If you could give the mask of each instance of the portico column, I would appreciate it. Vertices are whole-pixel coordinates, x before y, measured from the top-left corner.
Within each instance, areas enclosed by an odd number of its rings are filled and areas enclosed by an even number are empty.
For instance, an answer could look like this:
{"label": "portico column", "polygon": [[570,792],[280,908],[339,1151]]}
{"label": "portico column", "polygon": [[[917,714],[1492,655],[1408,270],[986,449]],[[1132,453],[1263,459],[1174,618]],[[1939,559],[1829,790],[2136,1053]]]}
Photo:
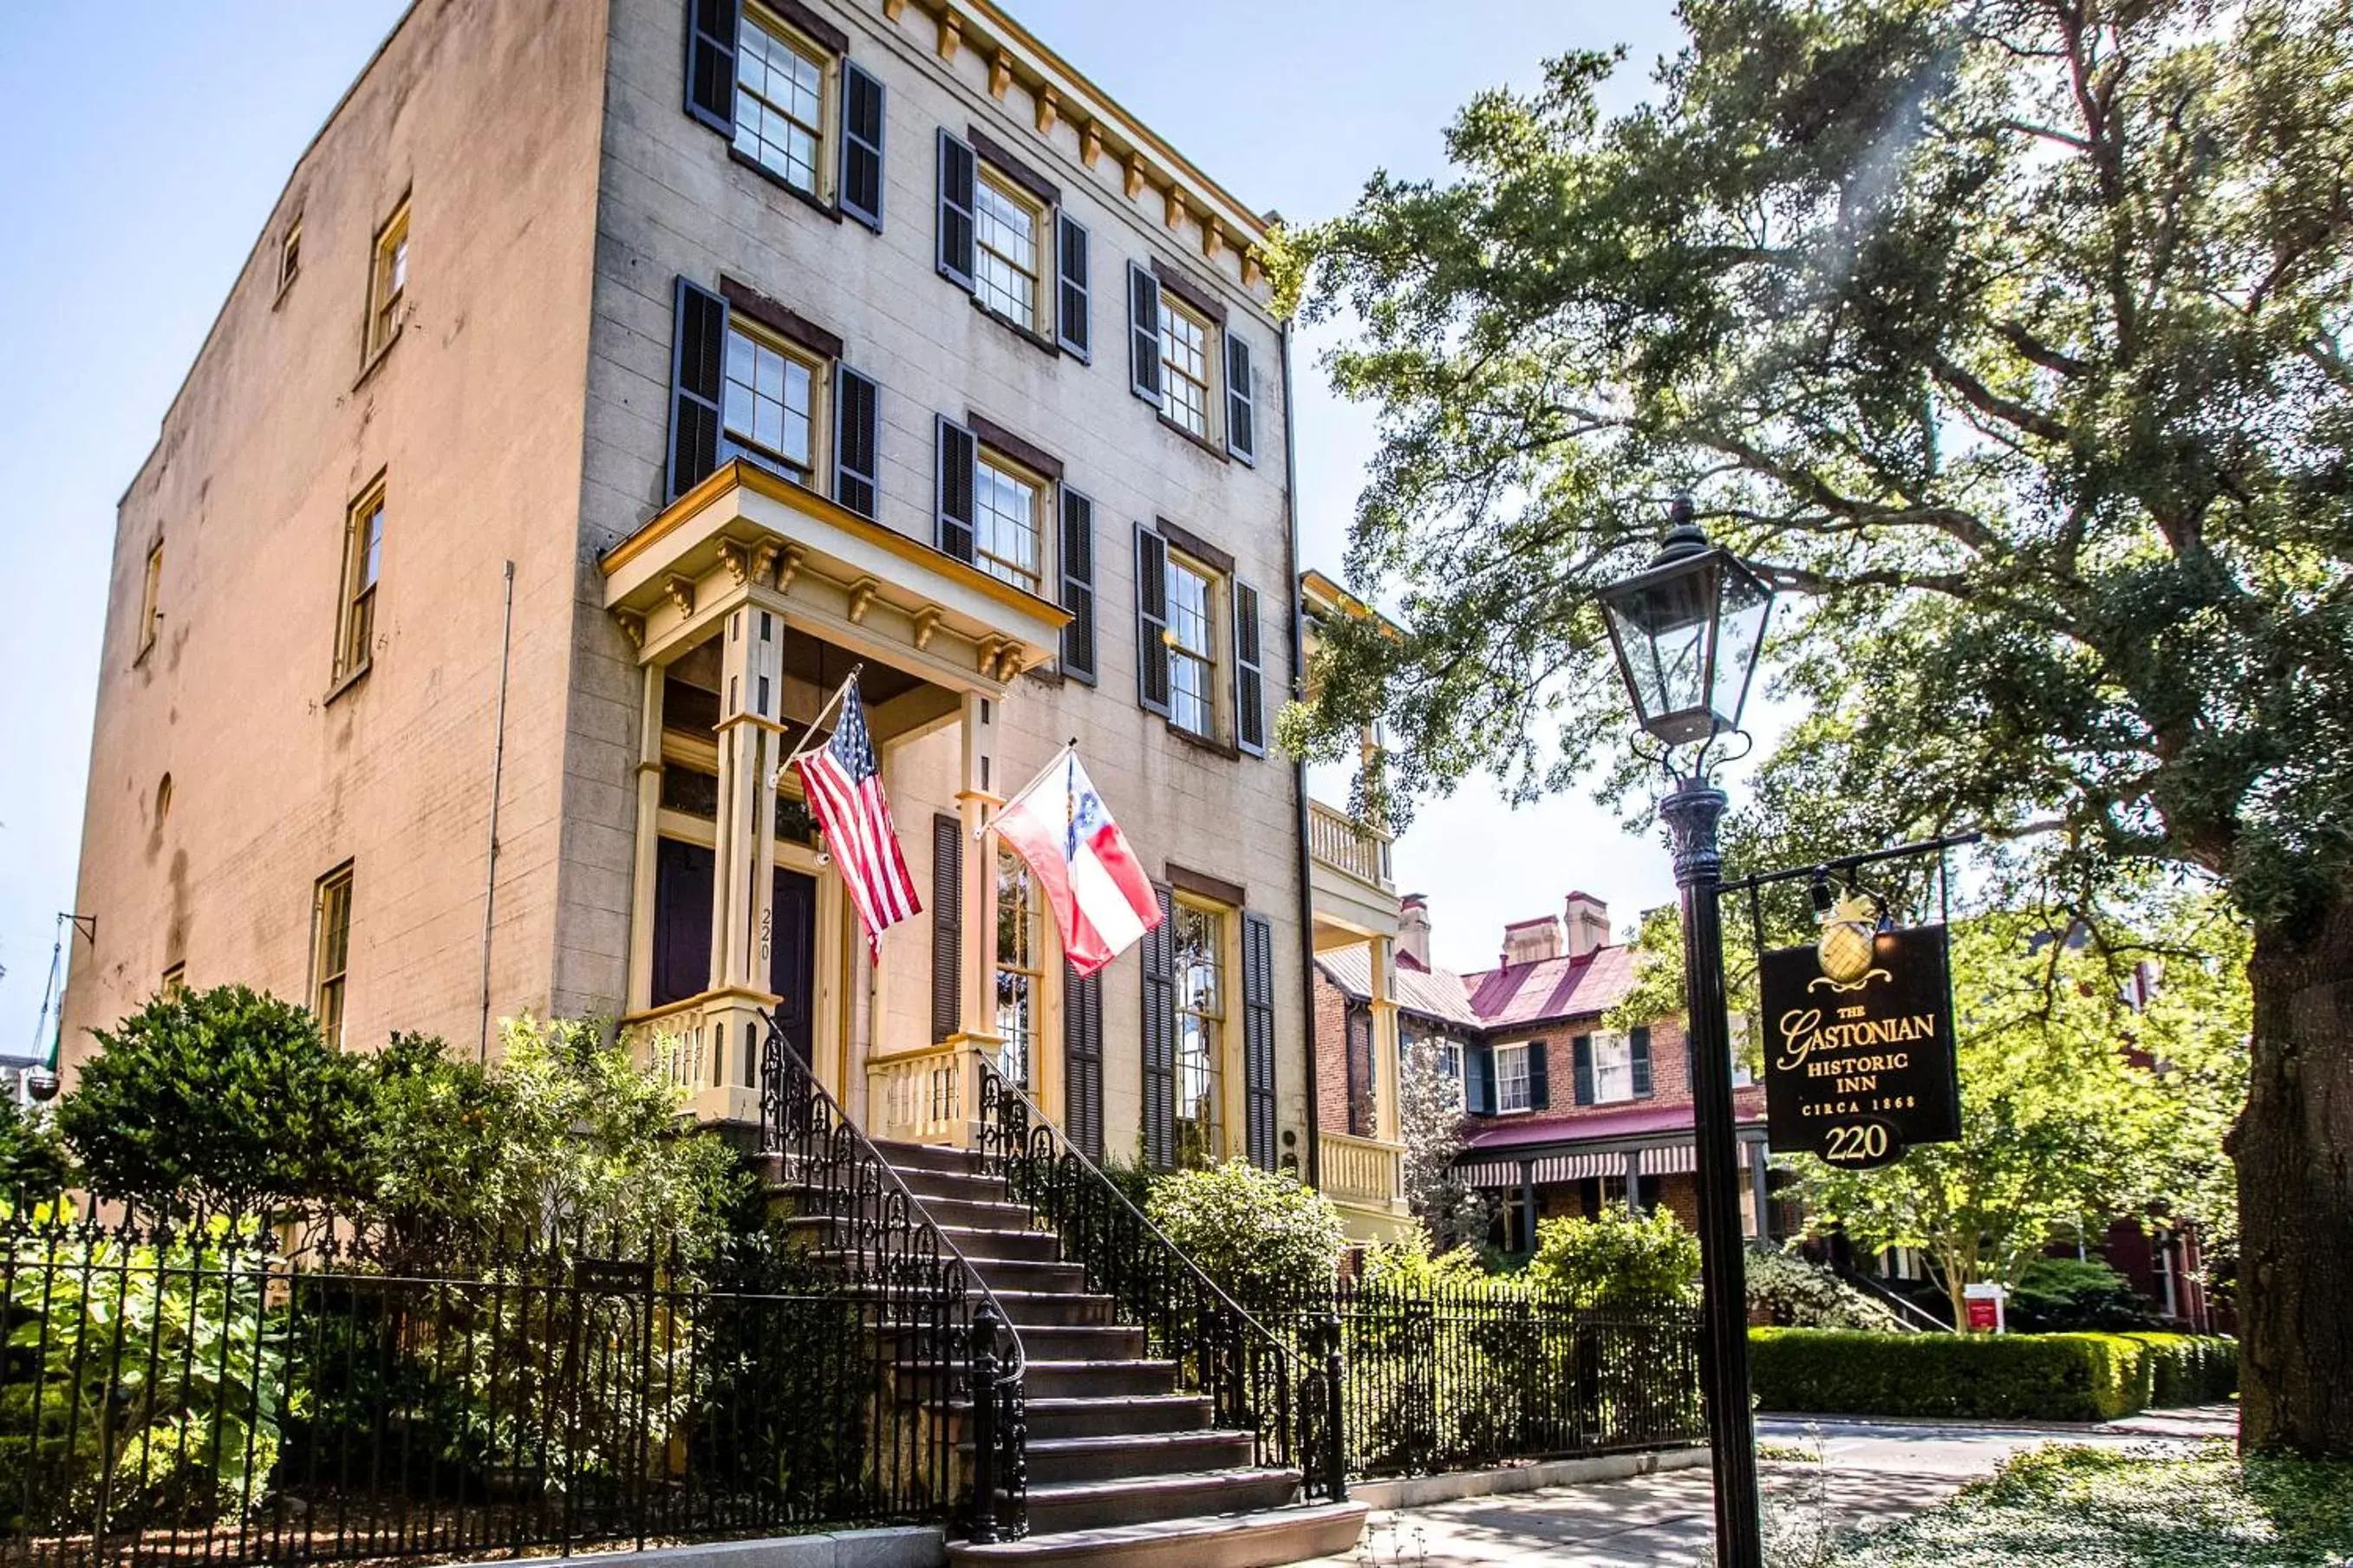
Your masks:
{"label": "portico column", "polygon": [[1387,937],[1369,938],[1370,995],[1367,1004],[1373,1032],[1372,1089],[1375,1104],[1374,1135],[1382,1142],[1396,1142],[1399,1137],[1400,1050],[1398,1012],[1394,994],[1394,941]]}
{"label": "portico column", "polygon": [[767,992],[775,853],[773,773],[782,758],[780,722],[782,624],[776,613],[744,605],[730,613],[722,637],[721,718],[717,728],[719,780],[710,989]]}
{"label": "portico column", "polygon": [[996,954],[996,836],[991,824],[994,810],[1001,802],[997,776],[997,704],[983,693],[968,691],[962,696],[962,786],[956,797],[964,846],[962,889],[962,970],[959,979],[959,1037],[965,1042],[989,1050],[997,1043],[993,992]]}
{"label": "portico column", "polygon": [[656,913],[655,895],[659,871],[659,820],[662,761],[664,667],[649,662],[642,669],[644,691],[641,706],[640,752],[637,766],[637,809],[626,1011],[638,1012],[650,1008]]}

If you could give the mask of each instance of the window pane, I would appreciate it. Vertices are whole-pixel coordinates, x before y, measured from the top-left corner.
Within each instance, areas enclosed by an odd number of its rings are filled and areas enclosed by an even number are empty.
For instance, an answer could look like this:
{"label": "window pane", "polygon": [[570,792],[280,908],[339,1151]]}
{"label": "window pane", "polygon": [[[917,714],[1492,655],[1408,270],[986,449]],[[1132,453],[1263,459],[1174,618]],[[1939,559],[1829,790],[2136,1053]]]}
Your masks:
{"label": "window pane", "polygon": [[725,384],[722,400],[723,426],[730,440],[791,468],[807,469],[813,462],[815,380],[808,365],[743,331],[731,327],[725,363]]}
{"label": "window pane", "polygon": [[1181,903],[1176,907],[1174,924],[1174,973],[1176,994],[1176,1091],[1180,1163],[1202,1163],[1221,1155],[1222,1062],[1221,1057],[1224,920],[1218,912]]}
{"label": "window pane", "polygon": [[976,292],[982,304],[1034,331],[1037,321],[1039,216],[1027,203],[984,174],[976,184],[975,210]]}
{"label": "window pane", "polygon": [[1164,298],[1162,314],[1162,353],[1167,412],[1173,420],[1193,434],[1207,437],[1210,363],[1208,354],[1208,326]]}
{"label": "window pane", "polygon": [[772,33],[747,15],[737,45],[736,149],[796,187],[814,194],[818,192],[822,142],[824,68],[822,61],[791,40]]}
{"label": "window pane", "polygon": [[1040,584],[1041,531],[1039,522],[1043,491],[1039,486],[984,458],[979,464],[976,497],[976,559],[982,568],[1002,580],[1036,592]]}

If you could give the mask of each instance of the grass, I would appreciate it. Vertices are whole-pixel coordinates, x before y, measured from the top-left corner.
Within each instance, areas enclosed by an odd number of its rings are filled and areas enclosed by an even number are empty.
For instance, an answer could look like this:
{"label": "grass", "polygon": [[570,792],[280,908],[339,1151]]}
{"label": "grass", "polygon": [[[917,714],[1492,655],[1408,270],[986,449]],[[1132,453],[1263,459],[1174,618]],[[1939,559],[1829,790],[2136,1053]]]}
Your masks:
{"label": "grass", "polygon": [[2263,1458],[2242,1461],[2227,1445],[2217,1443],[2183,1455],[2057,1445],[2019,1455],[1990,1477],[1895,1526],[1844,1538],[1829,1560],[1849,1568],[2316,1568],[2353,1561],[2353,1463]]}

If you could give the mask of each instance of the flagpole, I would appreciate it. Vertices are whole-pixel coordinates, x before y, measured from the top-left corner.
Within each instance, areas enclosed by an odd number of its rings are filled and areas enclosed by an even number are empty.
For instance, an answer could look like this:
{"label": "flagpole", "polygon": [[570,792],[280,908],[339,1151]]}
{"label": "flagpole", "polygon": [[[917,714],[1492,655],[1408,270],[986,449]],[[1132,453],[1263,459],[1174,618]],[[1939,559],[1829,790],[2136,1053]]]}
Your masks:
{"label": "flagpole", "polygon": [[[862,662],[855,666],[809,725],[807,736],[815,737],[818,730],[834,712],[851,686],[858,679],[863,668]],[[822,740],[811,739],[777,764],[771,786],[797,761],[818,750],[831,738],[829,731]]]}
{"label": "flagpole", "polygon": [[[1064,751],[1050,758],[1029,781],[999,806],[999,814],[1015,805],[1039,785],[1069,758],[1074,758],[1077,742],[1074,736],[1067,743]],[[975,830],[973,837],[976,840],[985,835],[986,827],[979,827]]]}

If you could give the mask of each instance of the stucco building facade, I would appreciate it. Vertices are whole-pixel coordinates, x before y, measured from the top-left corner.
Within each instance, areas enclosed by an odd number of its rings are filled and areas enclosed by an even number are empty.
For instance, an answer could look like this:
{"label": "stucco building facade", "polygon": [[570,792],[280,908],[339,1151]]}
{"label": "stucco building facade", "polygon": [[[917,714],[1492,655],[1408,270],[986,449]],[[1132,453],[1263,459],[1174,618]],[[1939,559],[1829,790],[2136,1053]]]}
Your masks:
{"label": "stucco building facade", "polygon": [[[976,1048],[1018,1071],[1084,1147],[1158,1163],[1229,1153],[1304,1169],[1314,1144],[1305,1019],[1312,912],[1301,773],[1268,751],[1272,717],[1298,678],[1286,346],[1261,268],[1267,224],[992,4],[888,0],[420,0],[304,153],[120,509],[77,909],[100,917],[66,998],[67,1059],[164,984],[240,982],[306,1000],[349,1048],[410,1028],[495,1051],[495,1020],[522,1013],[608,1018],[663,1060],[706,1119],[744,1122],[757,1106],[752,1027],[764,1010],[876,1135],[938,1137],[968,1114]],[[991,814],[1071,737],[1165,900],[1165,931],[1083,984],[1069,976],[1034,888],[993,842]],[[784,762],[854,674],[924,911],[868,948]]]}

